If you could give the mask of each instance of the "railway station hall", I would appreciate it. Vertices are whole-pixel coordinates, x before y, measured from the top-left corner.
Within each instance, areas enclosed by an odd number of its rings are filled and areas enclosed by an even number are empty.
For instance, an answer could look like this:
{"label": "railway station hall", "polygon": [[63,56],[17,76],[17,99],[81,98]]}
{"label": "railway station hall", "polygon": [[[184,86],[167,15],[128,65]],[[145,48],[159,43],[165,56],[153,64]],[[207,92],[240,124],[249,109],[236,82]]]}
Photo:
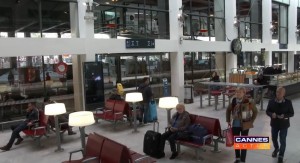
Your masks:
{"label": "railway station hall", "polygon": [[300,18],[300,0],[0,0],[0,163],[178,163],[300,163],[300,116]]}

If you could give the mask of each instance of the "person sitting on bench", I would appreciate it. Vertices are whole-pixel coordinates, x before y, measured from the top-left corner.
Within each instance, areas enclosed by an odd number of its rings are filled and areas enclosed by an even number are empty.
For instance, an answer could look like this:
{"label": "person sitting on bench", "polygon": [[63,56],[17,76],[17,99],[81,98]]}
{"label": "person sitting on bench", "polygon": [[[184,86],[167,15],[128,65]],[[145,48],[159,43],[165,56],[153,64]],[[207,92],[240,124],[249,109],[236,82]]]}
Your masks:
{"label": "person sitting on bench", "polygon": [[173,115],[168,128],[166,132],[162,134],[161,138],[161,142],[160,146],[162,147],[162,151],[164,151],[164,149],[165,141],[168,140],[169,141],[172,153],[170,159],[175,159],[178,155],[178,151],[177,153],[175,142],[176,140],[181,138],[180,133],[181,132],[186,131],[191,122],[190,119],[189,114],[186,110],[185,112],[185,108],[184,104],[177,104],[176,109],[177,112],[173,114]]}
{"label": "person sitting on bench", "polygon": [[11,126],[12,132],[11,137],[8,143],[4,146],[0,148],[1,150],[6,151],[10,150],[15,140],[16,139],[17,139],[17,143],[16,141],[15,145],[19,145],[23,140],[20,135],[19,133],[24,130],[31,126],[33,126],[36,121],[38,121],[38,114],[39,114],[38,110],[35,105],[35,103],[31,102],[32,103],[28,103],[28,107],[26,110],[26,119],[20,123],[16,125]]}
{"label": "person sitting on bench", "polygon": [[[77,133],[73,131],[71,126],[67,125],[69,124],[65,122],[68,122],[68,116],[67,116],[64,114],[61,115],[59,115],[58,117],[58,121],[59,125],[61,123],[65,123],[61,125],[61,130],[63,129],[67,129],[68,133],[68,135],[73,135]],[[49,117],[49,121],[48,121],[51,128],[55,128],[55,123],[54,118],[55,117],[51,116]],[[55,103],[55,101],[50,100],[49,97],[45,97],[44,100],[44,105],[51,104],[51,103]]]}

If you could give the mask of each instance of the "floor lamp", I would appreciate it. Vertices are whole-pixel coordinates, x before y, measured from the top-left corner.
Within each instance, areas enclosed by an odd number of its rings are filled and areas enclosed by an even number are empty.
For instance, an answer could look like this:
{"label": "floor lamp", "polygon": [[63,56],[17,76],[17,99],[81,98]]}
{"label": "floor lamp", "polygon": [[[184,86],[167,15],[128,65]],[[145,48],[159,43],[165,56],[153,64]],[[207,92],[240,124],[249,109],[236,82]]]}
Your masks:
{"label": "floor lamp", "polygon": [[94,117],[92,112],[88,111],[78,111],[80,112],[76,112],[69,114],[69,126],[79,127],[81,139],[81,142],[82,148],[85,154],[85,126],[91,125],[91,124],[95,123]]}
{"label": "floor lamp", "polygon": [[159,107],[167,110],[167,124],[168,122],[167,127],[170,123],[171,117],[171,110],[176,107],[176,106],[179,102],[178,103],[178,98],[176,97],[163,97],[159,99]]}
{"label": "floor lamp", "polygon": [[56,148],[55,152],[60,152],[64,150],[65,149],[61,148],[60,128],[58,122],[58,115],[66,113],[66,111],[65,104],[63,103],[52,103],[54,104],[49,104],[45,106],[45,115],[52,116],[54,116],[55,124],[57,146],[57,150]]}
{"label": "floor lamp", "polygon": [[133,110],[134,126],[134,131],[132,132],[138,132],[137,129],[137,124],[136,109],[136,102],[143,101],[142,93],[138,92],[133,92],[131,93],[127,93],[125,97],[125,101],[130,102],[134,103],[133,104]]}

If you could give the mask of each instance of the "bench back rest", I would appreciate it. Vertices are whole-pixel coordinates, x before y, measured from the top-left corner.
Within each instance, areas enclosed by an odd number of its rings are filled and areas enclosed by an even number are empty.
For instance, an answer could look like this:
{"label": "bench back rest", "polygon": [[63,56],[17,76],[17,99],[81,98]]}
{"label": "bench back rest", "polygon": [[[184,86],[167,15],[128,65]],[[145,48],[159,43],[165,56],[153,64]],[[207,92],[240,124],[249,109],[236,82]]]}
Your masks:
{"label": "bench back rest", "polygon": [[100,158],[100,162],[103,163],[120,163],[122,159],[122,154],[125,148],[126,148],[125,146],[110,139],[106,139],[104,142],[101,153]]}
{"label": "bench back rest", "polygon": [[86,147],[86,151],[85,158],[90,157],[98,157],[100,154],[101,150],[103,146],[103,142],[105,142],[105,138],[94,134],[89,134],[87,141]]}
{"label": "bench back rest", "polygon": [[114,100],[112,100],[108,99],[107,101],[106,99],[105,105],[105,109],[112,110],[113,110],[114,106],[116,101]]}
{"label": "bench back rest", "polygon": [[216,136],[220,137],[221,135],[221,126],[219,120],[219,119],[208,117],[198,115],[190,114],[191,123],[194,124],[199,124],[206,128],[208,131],[208,133],[213,135]]}
{"label": "bench back rest", "polygon": [[39,126],[47,126],[48,122],[48,116],[44,114],[44,111],[40,110],[39,111]]}
{"label": "bench back rest", "polygon": [[114,107],[114,112],[120,112],[125,113],[126,109],[126,107],[129,107],[128,103],[124,101],[116,101]]}

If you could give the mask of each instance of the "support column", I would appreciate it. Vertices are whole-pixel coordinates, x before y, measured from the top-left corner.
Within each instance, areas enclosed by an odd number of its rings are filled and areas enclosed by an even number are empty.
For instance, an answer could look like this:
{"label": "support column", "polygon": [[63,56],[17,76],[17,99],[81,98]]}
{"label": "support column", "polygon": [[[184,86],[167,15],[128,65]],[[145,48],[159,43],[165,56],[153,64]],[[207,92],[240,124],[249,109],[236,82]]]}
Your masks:
{"label": "support column", "polygon": [[271,66],[272,64],[272,51],[266,51],[265,54],[264,58],[265,60],[265,66]]}
{"label": "support column", "polygon": [[85,57],[85,55],[72,55],[72,64],[73,70],[72,70],[74,75],[73,76],[73,80],[74,98],[74,111],[81,111],[85,110],[85,100],[83,94],[84,96],[84,90],[83,85],[84,87],[83,76],[83,66],[82,62],[84,61]]}
{"label": "support column", "polygon": [[[225,20],[226,33],[227,37],[226,41],[231,41],[236,38],[238,37],[238,31],[236,27],[234,25],[234,18],[236,15],[236,0],[229,0],[231,1],[226,1],[225,6],[226,10],[225,15]],[[226,54],[226,75],[227,79],[226,80],[227,82],[229,78],[229,73],[230,73],[232,68],[237,68],[237,55],[234,54],[230,52]]]}
{"label": "support column", "polygon": [[[90,13],[86,13],[86,8],[87,7],[82,4],[87,1],[85,0],[78,0],[78,3],[70,3],[70,14],[71,34],[72,38],[94,38],[94,21],[92,20],[85,20],[84,17],[87,16],[91,16],[94,14]],[[82,63],[86,61],[95,61],[95,54],[91,53],[86,53],[88,54],[74,55],[72,56],[73,72],[73,83],[74,95],[74,101],[75,111],[80,111],[85,110],[85,99],[83,95],[84,93],[84,89],[83,85],[84,81],[83,74],[82,69],[83,71]]]}
{"label": "support column", "polygon": [[[226,40],[225,35],[225,30],[224,28],[225,24],[225,20],[217,19],[215,19],[214,24],[215,36],[215,40],[218,41],[224,41]],[[217,73],[218,73],[220,77],[225,76],[224,71],[225,65],[225,61],[224,63],[226,56],[225,58],[224,52],[217,52],[215,56],[215,69],[217,69]],[[225,13],[224,8],[225,10],[225,4],[224,0],[214,0],[214,16],[217,17],[225,17]]]}
{"label": "support column", "polygon": [[[270,0],[262,0],[262,11],[263,15],[262,20],[262,26],[263,30],[262,35],[262,42],[265,43],[269,44],[272,43],[272,34],[270,30],[271,26],[272,18],[272,1]],[[270,49],[265,49],[268,50]]]}
{"label": "support column", "polygon": [[178,15],[182,15],[182,10],[178,9],[182,7],[182,0],[178,0],[174,1],[175,0],[169,0],[169,13],[170,21],[169,19],[170,35],[170,40],[176,40],[179,45],[177,50],[176,51],[178,52],[172,52],[170,53],[171,73],[171,86],[172,96],[177,96],[181,103],[184,99],[184,65],[183,60],[184,62],[183,56],[183,52],[181,51],[180,40],[182,38],[183,34],[183,27],[182,23],[178,21]]}
{"label": "support column", "polygon": [[296,51],[289,51],[288,54],[288,63],[287,72],[291,73],[294,72],[294,54],[296,54]]}
{"label": "support column", "polygon": [[296,34],[297,26],[297,10],[298,2],[296,1],[290,1],[290,4],[288,8],[288,44],[297,44],[297,38]]}

